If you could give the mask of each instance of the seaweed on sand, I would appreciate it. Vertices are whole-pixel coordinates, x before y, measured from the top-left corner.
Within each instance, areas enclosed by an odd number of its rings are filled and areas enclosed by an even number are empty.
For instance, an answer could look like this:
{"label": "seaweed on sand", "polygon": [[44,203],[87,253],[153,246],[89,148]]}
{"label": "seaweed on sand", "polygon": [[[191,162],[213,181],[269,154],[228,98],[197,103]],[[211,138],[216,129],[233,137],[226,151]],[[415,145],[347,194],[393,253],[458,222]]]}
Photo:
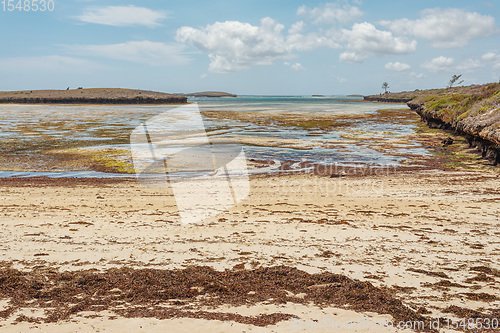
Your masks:
{"label": "seaweed on sand", "polygon": [[[161,319],[185,317],[218,320],[228,320],[260,326],[272,325],[296,316],[280,312],[256,316],[249,316],[213,311],[200,311],[200,305],[215,309],[221,305],[254,305],[264,302],[275,304],[291,302],[306,304],[313,303],[319,306],[343,307],[356,311],[367,311],[391,315],[396,322],[418,321],[429,322],[428,318],[404,305],[402,301],[394,297],[388,289],[377,288],[370,283],[351,279],[345,276],[331,273],[311,274],[288,266],[265,267],[249,270],[245,269],[218,271],[206,266],[195,266],[184,269],[161,270],[157,269],[132,269],[128,268],[112,269],[102,272],[91,270],[63,272],[48,268],[40,268],[26,273],[5,265],[0,271],[0,299],[10,299],[11,310],[3,316],[7,318],[13,309],[38,307],[47,309],[44,318],[17,317],[18,321],[53,322],[67,319],[80,312],[108,310],[125,317],[153,317]],[[306,297],[296,297],[300,293]]]}

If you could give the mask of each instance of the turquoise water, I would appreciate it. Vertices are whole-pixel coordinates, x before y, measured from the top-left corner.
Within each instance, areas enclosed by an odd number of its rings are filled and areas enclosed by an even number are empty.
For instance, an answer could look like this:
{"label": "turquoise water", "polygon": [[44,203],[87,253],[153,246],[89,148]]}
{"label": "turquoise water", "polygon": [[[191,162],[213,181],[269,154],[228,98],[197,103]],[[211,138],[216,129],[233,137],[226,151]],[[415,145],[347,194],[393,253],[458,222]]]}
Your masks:
{"label": "turquoise water", "polygon": [[217,111],[238,111],[269,112],[314,113],[349,114],[370,112],[378,109],[391,108],[407,108],[406,104],[400,104],[358,103],[363,99],[358,97],[333,96],[323,97],[299,96],[241,96],[237,98],[191,98],[187,101],[197,103],[202,111],[216,110]]}
{"label": "turquoise water", "polygon": [[[204,117],[203,121],[208,135],[213,140],[227,139],[236,140],[243,145],[247,158],[258,160],[272,160],[278,163],[307,161],[317,163],[348,165],[368,164],[387,165],[399,165],[405,158],[400,154],[409,153],[423,156],[429,152],[415,144],[406,143],[399,147],[399,154],[387,154],[376,147],[381,143],[386,143],[414,132],[414,125],[389,121],[385,122],[373,121],[366,117],[361,119],[348,118],[353,115],[376,115],[378,109],[395,109],[408,108],[402,104],[359,103],[359,98],[337,96],[323,97],[297,96],[242,96],[237,98],[191,98],[188,102],[197,103],[201,111],[254,112],[259,115],[270,114],[289,114],[347,116],[349,124],[340,128],[325,129],[297,127],[271,123],[261,124],[248,120],[215,119]],[[159,115],[178,106],[152,105],[104,105],[100,106],[80,105],[0,105],[0,155],[38,155],[50,150],[93,148],[101,149],[112,148],[130,150],[129,136],[132,130],[152,117]],[[86,172],[79,173],[74,170],[58,170],[58,176],[92,177],[110,177],[110,174]],[[18,173],[11,173],[4,169],[0,176],[23,176]],[[38,171],[35,164],[32,171]]]}

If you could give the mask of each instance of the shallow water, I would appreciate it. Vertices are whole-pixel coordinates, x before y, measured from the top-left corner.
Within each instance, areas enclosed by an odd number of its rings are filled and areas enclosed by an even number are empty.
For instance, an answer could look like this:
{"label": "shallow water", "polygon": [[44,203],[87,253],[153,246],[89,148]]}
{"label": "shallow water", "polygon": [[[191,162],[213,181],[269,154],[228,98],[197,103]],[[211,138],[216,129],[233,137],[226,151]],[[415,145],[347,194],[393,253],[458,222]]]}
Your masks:
{"label": "shallow water", "polygon": [[[296,140],[313,147],[307,150],[299,149],[249,145],[245,147],[250,157],[258,159],[303,160],[326,163],[348,164],[361,163],[373,163],[381,165],[398,164],[403,158],[378,152],[369,147],[379,139],[392,140],[386,133],[390,133],[393,138],[415,132],[415,126],[411,124],[402,124],[398,122],[384,122],[349,119],[349,126],[338,128],[332,131],[275,125],[260,125],[249,122],[227,120],[223,122],[205,118],[207,131],[231,124],[232,136],[257,136]],[[341,115],[374,114],[380,109],[409,109],[405,104],[359,103],[356,98],[336,97],[285,97],[250,96],[239,99],[192,99],[198,103],[201,111],[230,111],[243,112],[321,114]],[[357,141],[358,133],[369,132],[369,143],[352,143],[350,136],[355,136]],[[420,147],[407,147],[410,151],[401,150],[408,153]],[[338,144],[340,149],[331,147]],[[429,152],[420,150],[419,154]],[[329,148],[324,147],[330,144]]]}
{"label": "shallow water", "polygon": [[[369,164],[386,165],[398,165],[405,160],[404,154],[425,155],[429,153],[423,148],[410,142],[401,144],[396,141],[416,131],[414,123],[379,117],[378,109],[405,109],[406,105],[371,103],[360,103],[346,97],[260,96],[245,96],[237,98],[194,98],[189,101],[197,103],[201,111],[220,111],[245,112],[251,115],[301,114],[314,119],[315,114],[324,118],[330,115],[340,120],[345,115],[346,119],[342,126],[327,128],[303,127],[269,121],[265,123],[253,121],[251,116],[248,120],[203,118],[205,130],[211,140],[234,140],[244,147],[247,158],[256,160],[305,161],[319,163],[333,163],[341,165]],[[179,106],[160,105],[0,105],[0,157],[6,161],[23,161],[23,166],[4,163],[0,177],[35,175],[51,175],[59,177],[111,177],[112,173],[76,169],[67,170],[63,167],[48,174],[47,164],[52,152],[70,150],[82,152],[84,147],[103,151],[111,149],[130,150],[130,133],[139,125],[152,118]],[[378,148],[392,141],[396,145],[393,154]],[[37,156],[44,156],[44,163],[37,163]],[[356,118],[351,115],[364,115],[369,117]]]}

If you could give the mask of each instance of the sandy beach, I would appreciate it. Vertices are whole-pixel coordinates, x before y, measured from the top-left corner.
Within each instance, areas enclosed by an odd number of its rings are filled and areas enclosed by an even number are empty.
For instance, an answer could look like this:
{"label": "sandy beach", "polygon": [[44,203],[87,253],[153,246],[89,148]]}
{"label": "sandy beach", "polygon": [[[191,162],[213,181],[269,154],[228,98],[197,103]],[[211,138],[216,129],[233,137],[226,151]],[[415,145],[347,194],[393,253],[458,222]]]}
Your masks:
{"label": "sandy beach", "polygon": [[[397,324],[426,320],[426,325],[440,317],[441,332],[455,331],[451,321],[474,318],[500,318],[500,186],[498,171],[406,171],[377,169],[364,176],[333,178],[309,174],[252,176],[250,196],[231,210],[199,225],[182,225],[177,212],[173,194],[166,188],[144,187],[134,180],[22,179],[1,179],[0,184],[0,251],[5,269],[1,278],[18,287],[15,292],[4,283],[2,293],[12,297],[2,300],[2,332],[26,331],[77,332],[130,330],[182,332],[192,330],[235,332],[348,331],[355,328],[360,332],[397,332]],[[184,277],[158,283],[164,288],[171,284],[182,290],[146,294],[143,299],[127,297],[134,293],[134,284],[125,283],[127,274],[145,274],[154,280],[160,272],[198,277],[196,281]],[[82,289],[82,276],[88,278],[96,274],[104,274],[92,280],[96,289]],[[295,285],[288,282],[292,277],[306,279]],[[238,284],[242,275],[250,279],[248,284]],[[357,327],[337,327],[342,324],[359,323]],[[272,288],[264,286],[267,281],[276,281]],[[40,284],[33,295],[33,281]],[[364,296],[352,292],[361,287]],[[94,281],[107,281],[103,287]],[[398,304],[389,308],[380,304]]]}
{"label": "sandy beach", "polygon": [[308,1],[116,1],[0,0],[3,27],[0,75],[0,333],[160,333],[500,333],[500,1],[372,1],[350,0]]}

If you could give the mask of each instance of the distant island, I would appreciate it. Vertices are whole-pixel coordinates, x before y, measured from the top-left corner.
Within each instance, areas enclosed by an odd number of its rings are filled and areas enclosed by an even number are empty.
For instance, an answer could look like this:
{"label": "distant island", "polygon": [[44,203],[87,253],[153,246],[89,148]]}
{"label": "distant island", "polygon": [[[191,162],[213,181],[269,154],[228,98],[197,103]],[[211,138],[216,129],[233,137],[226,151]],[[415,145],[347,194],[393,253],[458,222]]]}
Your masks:
{"label": "distant island", "polygon": [[37,90],[15,91],[0,91],[0,103],[27,104],[174,104],[187,103],[187,97],[179,95],[152,91],[131,89],[111,88],[95,88],[85,89],[81,88],[73,89],[68,89],[64,90]]}
{"label": "distant island", "polygon": [[178,94],[180,95],[190,97],[230,97],[234,98],[235,97],[239,97],[235,94],[227,93],[228,92],[210,91],[206,91],[202,92],[198,92],[185,94]]}

